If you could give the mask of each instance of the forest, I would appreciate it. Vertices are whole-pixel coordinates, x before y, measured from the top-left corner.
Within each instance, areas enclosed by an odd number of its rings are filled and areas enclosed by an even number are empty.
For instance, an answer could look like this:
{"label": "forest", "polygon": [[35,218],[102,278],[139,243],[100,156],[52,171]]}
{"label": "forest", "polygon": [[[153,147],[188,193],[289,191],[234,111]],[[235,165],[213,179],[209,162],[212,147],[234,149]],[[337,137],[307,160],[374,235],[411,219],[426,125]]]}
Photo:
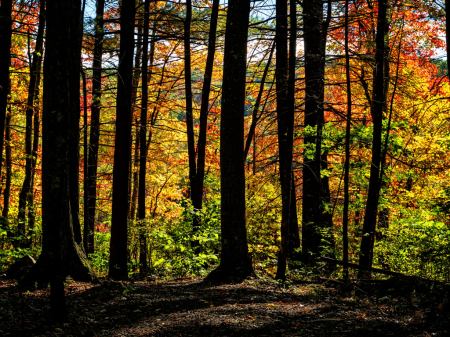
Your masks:
{"label": "forest", "polygon": [[[210,0],[157,1],[153,0],[0,0],[0,212],[0,275],[0,315],[14,297],[39,303],[47,298],[50,316],[64,322],[76,311],[70,296],[106,296],[115,292],[140,296],[159,285],[158,296],[165,297],[180,281],[194,299],[202,295],[202,284],[221,284],[210,291],[216,295],[227,286],[255,290],[254,298],[265,298],[262,286],[271,288],[280,303],[302,302],[285,296],[296,285],[306,285],[313,302],[338,291],[341,297],[374,296],[377,308],[386,288],[410,289],[406,303],[413,305],[410,293],[426,287],[424,294],[443,314],[433,329],[450,329],[450,309],[447,298],[450,282],[450,164],[447,152],[450,148],[450,76],[447,65],[450,36],[446,34],[449,17],[446,0]],[[290,332],[275,330],[274,335],[321,335],[293,324]],[[177,327],[152,331],[156,335],[182,335]],[[334,319],[318,319],[328,332]],[[47,325],[27,335],[47,335]],[[403,329],[381,327],[382,335],[388,330],[408,335]],[[336,288],[316,290],[316,285],[326,283]],[[417,333],[427,314],[417,317]],[[246,310],[243,321],[256,321]],[[132,305],[128,313],[144,311]],[[245,330],[251,335],[262,330]],[[194,329],[199,323],[187,322]]]}

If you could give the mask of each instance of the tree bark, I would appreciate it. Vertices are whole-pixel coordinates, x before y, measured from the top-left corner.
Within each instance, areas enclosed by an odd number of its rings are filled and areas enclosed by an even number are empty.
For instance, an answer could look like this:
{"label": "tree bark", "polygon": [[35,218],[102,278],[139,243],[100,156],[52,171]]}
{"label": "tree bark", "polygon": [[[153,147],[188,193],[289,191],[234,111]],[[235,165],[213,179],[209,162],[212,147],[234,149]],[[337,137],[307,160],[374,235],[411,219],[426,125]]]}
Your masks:
{"label": "tree bark", "polygon": [[278,135],[279,153],[279,168],[282,200],[281,239],[280,249],[278,256],[278,264],[277,268],[276,279],[284,280],[285,277],[288,247],[290,207],[291,201],[291,181],[293,132],[294,116],[292,107],[288,108],[288,65],[287,10],[287,0],[276,0],[276,33],[275,37],[276,49],[276,78]]}
{"label": "tree bark", "polygon": [[247,232],[245,218],[245,170],[242,149],[244,142],[244,122],[245,100],[246,68],[247,40],[250,4],[249,0],[230,0],[227,14],[225,40],[221,122],[220,127],[221,199],[221,236],[222,246],[220,266],[209,274],[208,279],[217,279],[221,280],[231,278],[241,279],[254,274],[251,261],[248,254]]}
{"label": "tree bark", "polygon": [[43,231],[43,243],[42,252],[37,262],[26,276],[19,281],[19,288],[24,289],[34,288],[36,281],[40,286],[50,282],[51,288],[50,300],[51,304],[51,310],[57,319],[67,319],[67,311],[64,296],[64,282],[67,275],[71,275],[75,280],[88,281],[94,278],[88,262],[80,245],[76,242],[73,224],[71,216],[69,158],[72,138],[70,134],[74,127],[70,124],[75,120],[70,116],[77,106],[79,110],[79,96],[74,95],[79,89],[79,82],[71,81],[74,70],[80,71],[77,67],[72,67],[80,57],[72,51],[79,45],[79,36],[70,31],[80,17],[80,9],[79,2],[75,0],[48,2],[46,12],[47,18],[46,57],[44,63],[44,96],[43,129],[42,184],[43,199],[42,203]]}
{"label": "tree bark", "polygon": [[[375,67],[375,73],[373,87],[372,111],[373,129],[372,154],[369,183],[369,187],[363,226],[363,233],[361,243],[359,263],[361,266],[372,267],[371,251],[373,246],[380,187],[380,169],[382,145],[382,128],[383,110],[384,104],[383,100],[384,96],[384,69],[385,45],[384,41],[386,24],[385,26],[387,6],[384,0],[378,0],[378,7],[377,30],[376,38]],[[359,277],[365,276],[366,272],[360,271]]]}
{"label": "tree bark", "polygon": [[110,248],[109,275],[112,279],[123,280],[128,278],[127,261],[127,235],[128,195],[128,184],[129,164],[131,152],[130,144],[131,140],[131,129],[132,107],[131,102],[133,67],[134,35],[135,7],[135,1],[132,0],[123,2],[121,7],[120,22],[121,27],[120,36],[120,43],[116,118],[116,131],[114,161],[113,176],[113,193],[111,235]]}
{"label": "tree bark", "polygon": [[323,55],[322,49],[323,41],[323,3],[319,0],[305,0],[303,4],[304,26],[305,70],[305,110],[304,125],[312,130],[317,130],[315,135],[307,135],[304,139],[305,149],[315,145],[315,152],[314,156],[304,154],[303,177],[303,197],[302,201],[303,205],[302,223],[302,248],[303,262],[307,265],[313,264],[314,258],[320,253],[321,237],[320,230],[322,226],[321,219],[321,192],[322,186],[320,176],[320,171],[321,119],[323,112],[323,103],[321,99],[324,90],[323,83],[322,59]]}
{"label": "tree bark", "polygon": [[[291,110],[292,118],[292,130],[295,126],[295,103],[296,61],[297,30],[297,10],[296,1],[290,1],[290,26],[289,49],[289,68],[288,91],[288,109]],[[295,177],[293,170],[295,166],[292,166],[291,181],[291,195],[290,206],[289,229],[288,252],[288,257],[296,261],[298,257],[295,251],[296,249],[300,248],[300,240],[298,224],[296,188]]]}
{"label": "tree bark", "polygon": [[101,80],[102,72],[103,38],[103,20],[105,0],[97,0],[96,8],[95,31],[94,40],[93,63],[92,94],[91,114],[90,137],[88,159],[88,185],[87,189],[88,195],[88,209],[87,228],[85,228],[85,232],[87,244],[87,253],[94,253],[94,238],[97,190],[97,171],[99,143],[100,119],[102,88]]}
{"label": "tree bark", "polygon": [[[348,14],[349,0],[346,0],[345,5],[345,52],[346,74],[347,100],[347,113],[346,124],[345,147],[344,181],[344,198],[343,221],[343,263],[348,264],[348,223],[349,201],[349,179],[350,157],[350,142],[351,120],[352,108],[351,93],[350,64],[348,38],[349,27],[348,18]],[[348,266],[344,265],[344,279],[348,279]]]}
{"label": "tree bark", "polygon": [[11,138],[11,131],[10,127],[11,121],[11,110],[10,108],[6,116],[5,125],[5,155],[6,177],[4,193],[4,200],[2,214],[3,218],[7,220],[9,213],[10,203],[11,181],[12,175],[11,144],[10,146]]}
{"label": "tree bark", "polygon": [[[0,154],[3,154],[4,134],[5,123],[9,86],[9,69],[11,62],[11,49],[12,27],[12,0],[2,0],[0,8],[0,85]],[[2,160],[0,160],[0,173],[2,169]]]}
{"label": "tree bark", "polygon": [[[198,155],[194,183],[191,193],[193,206],[197,211],[202,209],[203,192],[205,171],[205,161],[207,134],[208,117],[209,107],[209,97],[211,89],[211,85],[214,62],[214,58],[216,46],[216,38],[219,4],[219,0],[213,0],[208,43],[208,51],[204,75],[204,79],[203,83],[200,112],[200,121],[197,148]],[[193,227],[194,232],[197,231],[200,225],[198,217],[194,216]],[[195,253],[200,254],[200,246],[198,240],[196,240],[193,245],[197,248]]]}
{"label": "tree bark", "polygon": [[[132,192],[130,202],[129,220],[134,220],[135,218],[137,203],[136,203],[138,191],[139,180],[140,150],[140,137],[139,133],[140,127],[137,115],[134,118],[134,113],[140,76],[142,72],[141,67],[141,60],[143,53],[143,48],[142,44],[143,36],[143,24],[142,19],[144,19],[144,13],[140,12],[138,15],[139,20],[138,29],[138,38],[135,59],[132,87],[132,107],[133,115],[132,119],[135,118],[136,132],[134,154],[134,166],[132,162],[130,165],[132,169],[130,173],[131,178],[130,187],[132,184]],[[130,156],[130,161],[133,160]]]}
{"label": "tree bark", "polygon": [[146,147],[147,123],[148,97],[148,66],[149,22],[150,0],[145,0],[144,7],[144,26],[142,69],[142,103],[140,121],[140,147],[141,149],[139,161],[139,197],[138,202],[139,230],[140,252],[139,256],[140,272],[141,276],[145,276],[148,270],[147,257],[147,244],[145,226],[145,220],[146,208],[145,201],[146,193],[145,189],[146,173],[147,145]]}
{"label": "tree bark", "polygon": [[189,176],[191,195],[194,188],[196,171],[196,163],[195,142],[193,120],[192,95],[191,63],[190,38],[190,28],[192,17],[192,5],[191,0],[186,0],[186,17],[184,23],[184,60],[185,82],[185,93],[186,107],[185,105],[186,115],[187,141],[188,146]]}
{"label": "tree bark", "polygon": [[79,129],[80,117],[80,84],[81,62],[82,32],[82,23],[84,15],[81,6],[79,0],[73,10],[78,12],[78,16],[74,14],[70,17],[71,22],[70,33],[70,51],[72,62],[69,74],[69,78],[72,88],[69,93],[73,102],[78,103],[71,105],[70,121],[69,142],[69,182],[70,186],[69,190],[71,207],[70,206],[73,224],[73,228],[75,236],[75,240],[78,245],[82,243],[80,218],[79,213],[79,166],[80,156],[79,151],[80,133]]}
{"label": "tree bark", "polygon": [[42,60],[43,46],[43,39],[45,24],[45,0],[41,0],[40,4],[39,25],[37,33],[35,50],[33,54],[32,61],[30,68],[30,75],[26,113],[25,142],[25,157],[26,161],[25,166],[25,178],[19,195],[18,216],[18,234],[24,236],[26,233],[26,218],[28,194],[32,193],[31,188],[33,165],[34,160],[32,150],[33,115],[37,113],[35,106],[36,106],[35,96],[40,82],[40,65]]}

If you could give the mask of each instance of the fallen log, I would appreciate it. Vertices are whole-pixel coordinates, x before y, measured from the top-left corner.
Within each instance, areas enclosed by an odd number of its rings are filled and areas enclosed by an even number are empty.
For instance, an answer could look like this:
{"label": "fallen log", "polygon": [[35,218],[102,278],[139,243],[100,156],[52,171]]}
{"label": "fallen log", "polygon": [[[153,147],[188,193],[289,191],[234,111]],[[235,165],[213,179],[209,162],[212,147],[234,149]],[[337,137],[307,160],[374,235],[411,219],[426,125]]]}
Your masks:
{"label": "fallen log", "polygon": [[323,261],[330,262],[344,266],[351,267],[349,268],[359,269],[376,273],[379,273],[392,276],[407,277],[413,277],[410,275],[404,274],[387,270],[376,268],[362,266],[355,264],[342,262],[342,261],[326,257],[319,258]]}

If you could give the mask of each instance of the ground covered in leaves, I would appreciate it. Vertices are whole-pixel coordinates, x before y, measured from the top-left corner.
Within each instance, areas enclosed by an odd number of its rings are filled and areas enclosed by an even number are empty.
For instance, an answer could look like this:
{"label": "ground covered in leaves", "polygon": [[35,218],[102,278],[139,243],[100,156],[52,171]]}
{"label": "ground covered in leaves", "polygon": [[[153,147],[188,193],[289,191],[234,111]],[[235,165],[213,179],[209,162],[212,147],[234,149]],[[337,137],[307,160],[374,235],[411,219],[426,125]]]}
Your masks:
{"label": "ground covered in leaves", "polygon": [[49,311],[49,288],[19,295],[13,281],[0,281],[0,336],[216,336],[450,336],[450,314],[446,289],[438,285],[429,284],[419,287],[400,280],[362,282],[346,284],[342,282],[322,279],[312,283],[279,285],[269,280],[254,279],[235,284],[211,284],[199,279],[186,279],[167,281],[151,279],[145,281],[115,282],[104,281],[102,285],[69,282],[66,288],[66,296],[70,314],[68,323],[54,323]]}

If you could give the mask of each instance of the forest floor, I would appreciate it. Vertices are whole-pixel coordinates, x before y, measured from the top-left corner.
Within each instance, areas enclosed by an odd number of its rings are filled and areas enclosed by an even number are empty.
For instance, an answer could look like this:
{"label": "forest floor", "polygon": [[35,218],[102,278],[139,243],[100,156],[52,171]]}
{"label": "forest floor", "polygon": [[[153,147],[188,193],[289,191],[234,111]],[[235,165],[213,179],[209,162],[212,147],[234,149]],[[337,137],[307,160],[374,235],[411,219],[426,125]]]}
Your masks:
{"label": "forest floor", "polygon": [[381,281],[351,283],[346,285],[342,282],[322,279],[310,284],[285,285],[281,286],[272,281],[261,279],[252,279],[236,284],[210,284],[199,278],[167,281],[155,280],[120,282],[104,281],[102,285],[93,285],[85,283],[69,282],[66,287],[66,298],[70,313],[68,323],[54,323],[50,315],[49,304],[49,288],[19,295],[16,290],[14,281],[0,280],[0,336],[19,336],[365,336],[450,336],[450,309],[448,305],[448,290],[429,284],[418,286],[407,281],[395,279]]}

